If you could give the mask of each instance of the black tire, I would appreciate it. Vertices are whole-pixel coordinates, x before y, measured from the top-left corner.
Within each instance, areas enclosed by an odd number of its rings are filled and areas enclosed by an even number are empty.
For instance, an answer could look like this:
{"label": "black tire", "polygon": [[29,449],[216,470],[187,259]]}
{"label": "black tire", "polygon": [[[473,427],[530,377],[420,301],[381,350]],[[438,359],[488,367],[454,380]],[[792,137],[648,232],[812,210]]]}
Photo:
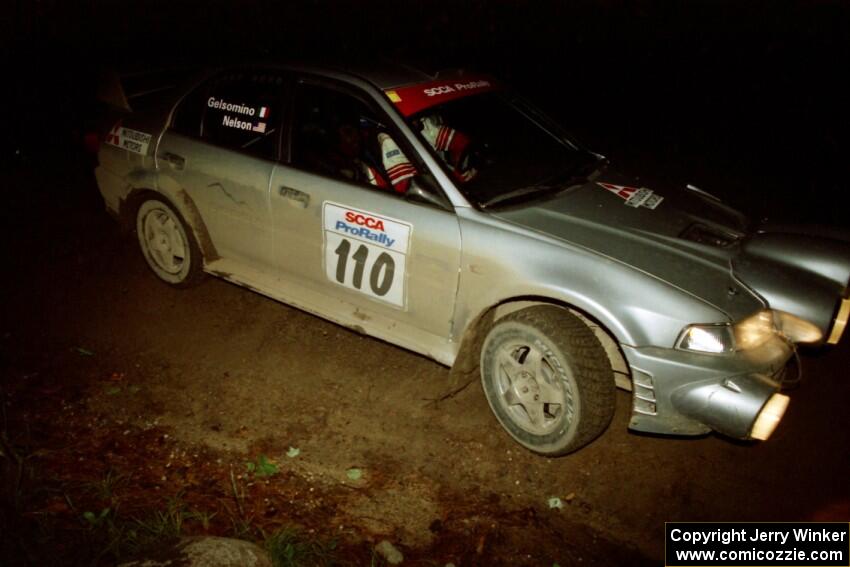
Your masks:
{"label": "black tire", "polygon": [[481,373],[483,388],[491,409],[504,429],[519,443],[533,452],[548,456],[563,455],[580,449],[604,432],[613,417],[615,405],[615,381],[609,360],[601,344],[592,331],[582,320],[565,309],[556,306],[538,305],[512,313],[498,320],[485,338],[481,354]]}
{"label": "black tire", "polygon": [[202,254],[193,232],[177,209],[161,196],[152,194],[142,197],[136,209],[135,222],[136,233],[141,252],[149,267],[160,280],[175,287],[182,288],[191,287],[204,279]]}

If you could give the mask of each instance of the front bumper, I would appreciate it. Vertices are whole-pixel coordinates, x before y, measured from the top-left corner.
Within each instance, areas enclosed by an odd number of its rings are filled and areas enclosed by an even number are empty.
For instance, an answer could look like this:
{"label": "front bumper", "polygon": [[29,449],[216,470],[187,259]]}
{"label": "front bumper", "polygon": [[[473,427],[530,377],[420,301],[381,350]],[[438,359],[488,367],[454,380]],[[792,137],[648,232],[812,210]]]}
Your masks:
{"label": "front bumper", "polygon": [[629,426],[632,430],[655,433],[683,435],[699,435],[714,430],[736,438],[752,438],[754,424],[770,399],[781,388],[778,378],[793,353],[791,347],[779,336],[752,351],[723,355],[700,354],[674,349],[651,347],[624,347],[623,351],[631,369],[633,381],[632,413]]}

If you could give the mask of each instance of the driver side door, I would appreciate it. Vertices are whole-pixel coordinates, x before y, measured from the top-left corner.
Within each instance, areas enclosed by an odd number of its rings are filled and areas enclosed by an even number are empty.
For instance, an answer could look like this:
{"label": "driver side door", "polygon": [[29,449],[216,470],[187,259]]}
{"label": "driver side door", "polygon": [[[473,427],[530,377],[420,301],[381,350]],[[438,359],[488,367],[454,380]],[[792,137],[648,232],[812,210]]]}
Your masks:
{"label": "driver side door", "polygon": [[[270,188],[275,247],[282,278],[303,291],[325,315],[422,352],[434,350],[434,341],[444,344],[449,340],[461,257],[461,240],[458,220],[453,210],[424,202],[418,202],[394,190],[373,185],[367,176],[351,171],[361,159],[366,161],[373,150],[367,147],[379,130],[389,123],[369,101],[367,95],[338,84],[301,79],[295,87],[289,130],[288,159],[274,168]],[[352,149],[344,134],[352,125],[360,129],[363,147]],[[400,133],[387,129],[383,131],[401,141]],[[427,184],[425,174],[413,183]],[[402,143],[402,151],[412,151]]]}

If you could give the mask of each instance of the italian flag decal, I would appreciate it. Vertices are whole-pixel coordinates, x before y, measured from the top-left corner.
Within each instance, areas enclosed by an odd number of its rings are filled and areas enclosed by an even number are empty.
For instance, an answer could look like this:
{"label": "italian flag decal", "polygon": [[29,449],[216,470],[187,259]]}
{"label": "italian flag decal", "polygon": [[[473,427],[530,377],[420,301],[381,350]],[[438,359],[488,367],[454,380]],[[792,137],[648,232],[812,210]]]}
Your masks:
{"label": "italian flag decal", "polygon": [[269,114],[269,108],[264,106],[260,108],[259,113],[259,118],[267,118]]}

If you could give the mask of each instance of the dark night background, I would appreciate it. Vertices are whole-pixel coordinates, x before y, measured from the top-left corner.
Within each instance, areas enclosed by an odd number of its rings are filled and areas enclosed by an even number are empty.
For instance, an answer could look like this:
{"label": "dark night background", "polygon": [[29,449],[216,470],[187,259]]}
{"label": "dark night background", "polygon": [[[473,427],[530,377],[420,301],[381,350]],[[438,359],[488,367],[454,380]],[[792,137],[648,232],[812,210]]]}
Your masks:
{"label": "dark night background", "polygon": [[616,167],[638,175],[647,183],[692,183],[737,203],[752,214],[845,225],[850,173],[844,140],[848,124],[846,79],[850,68],[850,3],[838,1],[695,1],[605,0],[570,2],[256,2],[57,2],[18,2],[7,8],[6,93],[12,95],[10,121],[6,120],[4,159],[19,150],[35,159],[46,149],[63,151],[85,127],[95,75],[101,68],[138,69],[187,64],[214,64],[236,59],[313,58],[341,53],[358,58],[384,56],[433,68],[464,66],[495,73],[546,107],[592,148],[611,157]]}
{"label": "dark night background", "polygon": [[[232,473],[258,454],[285,455],[291,443],[305,450],[300,460],[341,474],[346,466],[363,466],[380,481],[371,492],[318,484],[284,456],[285,475],[251,488],[246,503],[256,531],[293,523],[323,536],[359,522],[350,532],[360,538],[377,534],[362,519],[391,510],[394,529],[413,524],[431,539],[404,549],[411,557],[467,565],[603,565],[657,564],[662,554],[664,521],[847,520],[849,507],[848,344],[827,353],[803,353],[805,383],[793,393],[788,415],[769,443],[734,442],[720,436],[676,440],[627,432],[628,396],[620,392],[615,423],[595,444],[563,459],[544,459],[520,450],[497,427],[478,388],[468,388],[438,407],[422,401],[440,399],[450,384],[447,369],[417,355],[376,342],[216,279],[185,293],[159,284],[144,264],[133,237],[123,238],[104,210],[82,140],[102,112],[93,97],[102,70],[128,71],[258,60],[386,57],[430,69],[462,66],[499,76],[556,116],[581,140],[653,190],[693,183],[759,218],[850,227],[849,111],[850,1],[611,0],[551,1],[208,2],[21,0],[3,3],[0,18],[0,125],[0,186],[7,197],[0,209],[4,274],[0,286],[0,439],[19,449],[27,467],[0,454],[0,565],[94,564],[109,551],[104,534],[81,520],[82,512],[113,508],[112,519],[137,527],[137,519],[166,510],[172,496],[216,516],[209,534],[232,535],[244,518]],[[366,539],[352,544],[358,564],[367,564],[373,547]],[[204,451],[166,471],[178,448]],[[111,477],[125,483],[107,497],[92,491]],[[545,502],[556,493],[568,501],[564,510],[550,510]],[[348,516],[337,514],[342,505],[355,506]],[[282,513],[268,514],[269,497]],[[383,497],[391,506],[372,509]]]}

